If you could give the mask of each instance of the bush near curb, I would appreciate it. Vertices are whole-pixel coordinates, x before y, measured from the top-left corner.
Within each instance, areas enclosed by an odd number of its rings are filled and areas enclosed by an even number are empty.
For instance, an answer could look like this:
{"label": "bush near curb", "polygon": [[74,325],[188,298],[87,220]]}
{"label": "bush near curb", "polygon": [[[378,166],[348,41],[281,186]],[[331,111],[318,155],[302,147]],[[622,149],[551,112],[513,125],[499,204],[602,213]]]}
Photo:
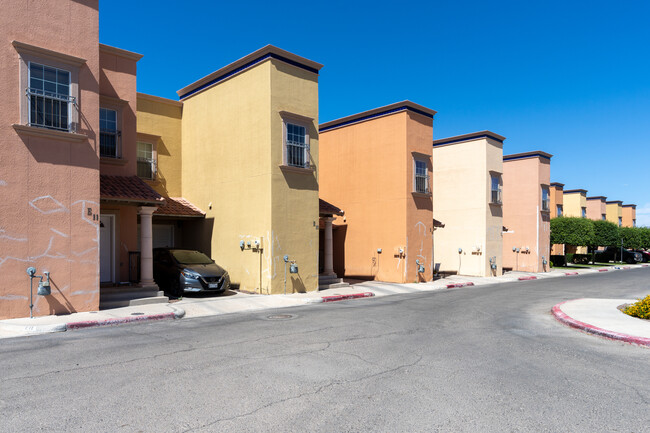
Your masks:
{"label": "bush near curb", "polygon": [[650,294],[643,299],[641,299],[637,302],[631,305],[624,309],[624,313],[628,314],[628,315],[644,319],[650,320]]}

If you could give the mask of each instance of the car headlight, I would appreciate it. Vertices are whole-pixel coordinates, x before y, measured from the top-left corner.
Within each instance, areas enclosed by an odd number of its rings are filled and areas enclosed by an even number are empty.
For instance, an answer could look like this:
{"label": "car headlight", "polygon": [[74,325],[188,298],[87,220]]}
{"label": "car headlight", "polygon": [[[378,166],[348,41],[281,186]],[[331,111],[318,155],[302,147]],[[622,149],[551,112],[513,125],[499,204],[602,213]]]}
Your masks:
{"label": "car headlight", "polygon": [[198,279],[201,277],[198,273],[188,270],[187,270],[180,271],[184,277],[192,279]]}

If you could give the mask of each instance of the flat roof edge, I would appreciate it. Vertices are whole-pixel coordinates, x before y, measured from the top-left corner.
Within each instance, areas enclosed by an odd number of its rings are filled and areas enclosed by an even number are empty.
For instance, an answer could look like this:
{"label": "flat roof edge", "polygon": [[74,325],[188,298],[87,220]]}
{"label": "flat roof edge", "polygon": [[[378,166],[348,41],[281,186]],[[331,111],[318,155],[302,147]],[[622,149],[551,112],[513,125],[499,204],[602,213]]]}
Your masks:
{"label": "flat roof edge", "polygon": [[439,146],[473,140],[480,138],[490,138],[497,141],[502,142],[507,138],[495,133],[488,130],[481,131],[465,134],[435,140],[434,139],[432,143],[434,147]]}
{"label": "flat roof edge", "polygon": [[168,104],[182,107],[183,103],[180,101],[178,101],[167,98],[157,96],[144,93],[138,92],[136,96],[140,99],[149,100],[155,102],[167,103]]}
{"label": "flat roof edge", "polygon": [[532,152],[527,152],[515,154],[505,155],[503,157],[503,161],[507,161],[521,159],[531,158],[538,157],[547,159],[551,159],[553,155],[542,151],[530,151]]}
{"label": "flat roof edge", "polygon": [[338,128],[392,114],[404,111],[411,111],[425,116],[431,118],[433,118],[437,112],[436,111],[415,103],[409,100],[405,100],[400,102],[395,103],[358,113],[324,123],[319,126],[319,132],[325,132],[332,129]]}
{"label": "flat roof edge", "polygon": [[100,43],[99,46],[100,51],[116,55],[132,60],[136,61],[136,62],[140,60],[144,55],[130,51]]}
{"label": "flat roof edge", "polygon": [[267,59],[273,58],[301,68],[313,73],[318,74],[323,65],[274,46],[268,45],[239,59],[192,83],[177,91],[177,93],[181,99],[187,98],[232,76],[256,65]]}

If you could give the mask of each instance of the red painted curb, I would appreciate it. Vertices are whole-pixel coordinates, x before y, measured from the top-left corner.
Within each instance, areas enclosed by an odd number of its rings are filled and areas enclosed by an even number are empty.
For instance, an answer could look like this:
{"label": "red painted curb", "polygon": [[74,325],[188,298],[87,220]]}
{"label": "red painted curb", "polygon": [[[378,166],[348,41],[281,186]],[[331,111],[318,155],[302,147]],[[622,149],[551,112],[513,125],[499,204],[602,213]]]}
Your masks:
{"label": "red painted curb", "polygon": [[621,269],[631,269],[631,267],[630,266],[626,266]]}
{"label": "red painted curb", "polygon": [[650,266],[650,265],[646,264],[645,265],[641,265],[641,267],[646,267]]}
{"label": "red painted curb", "polygon": [[102,326],[108,326],[128,323],[149,321],[171,319],[175,319],[175,313],[163,313],[159,314],[138,316],[119,318],[115,318],[103,320],[86,321],[74,322],[66,324],[66,328],[69,330],[79,329]]}
{"label": "red painted curb", "polygon": [[578,272],[566,272],[565,275],[568,276],[574,275],[578,275]]}
{"label": "red painted curb", "polygon": [[619,341],[627,342],[627,343],[650,347],[650,338],[633,336],[603,329],[574,319],[567,315],[561,310],[561,306],[565,303],[571,301],[566,301],[556,305],[552,308],[552,312],[555,318],[562,323],[568,326],[587,332],[606,338]]}
{"label": "red painted curb", "polygon": [[538,278],[535,276],[522,276],[524,277],[520,277],[517,279],[522,280],[534,280]]}
{"label": "red painted curb", "polygon": [[598,272],[605,272],[609,271],[609,269],[598,269]]}
{"label": "red painted curb", "polygon": [[467,282],[463,283],[459,283],[451,284],[446,285],[446,288],[457,288],[469,286],[474,286],[474,283],[472,282]]}
{"label": "red painted curb", "polygon": [[369,292],[364,292],[362,293],[353,294],[347,295],[340,295],[328,296],[322,297],[323,302],[332,302],[345,300],[352,299],[364,298],[369,297],[373,297],[375,293]]}

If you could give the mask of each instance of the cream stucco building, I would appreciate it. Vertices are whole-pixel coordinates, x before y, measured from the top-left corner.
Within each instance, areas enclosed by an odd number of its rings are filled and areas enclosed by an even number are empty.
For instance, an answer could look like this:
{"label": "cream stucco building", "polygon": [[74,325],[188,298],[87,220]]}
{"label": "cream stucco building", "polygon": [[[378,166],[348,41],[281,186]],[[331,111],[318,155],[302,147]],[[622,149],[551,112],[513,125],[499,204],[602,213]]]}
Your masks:
{"label": "cream stucco building", "polygon": [[503,164],[503,142],[506,138],[489,131],[482,131],[468,134],[433,141],[433,169],[432,173],[433,217],[443,223],[445,227],[434,231],[434,262],[440,263],[440,270],[455,272],[462,275],[483,276],[502,275],[502,228],[503,212],[501,200]]}

